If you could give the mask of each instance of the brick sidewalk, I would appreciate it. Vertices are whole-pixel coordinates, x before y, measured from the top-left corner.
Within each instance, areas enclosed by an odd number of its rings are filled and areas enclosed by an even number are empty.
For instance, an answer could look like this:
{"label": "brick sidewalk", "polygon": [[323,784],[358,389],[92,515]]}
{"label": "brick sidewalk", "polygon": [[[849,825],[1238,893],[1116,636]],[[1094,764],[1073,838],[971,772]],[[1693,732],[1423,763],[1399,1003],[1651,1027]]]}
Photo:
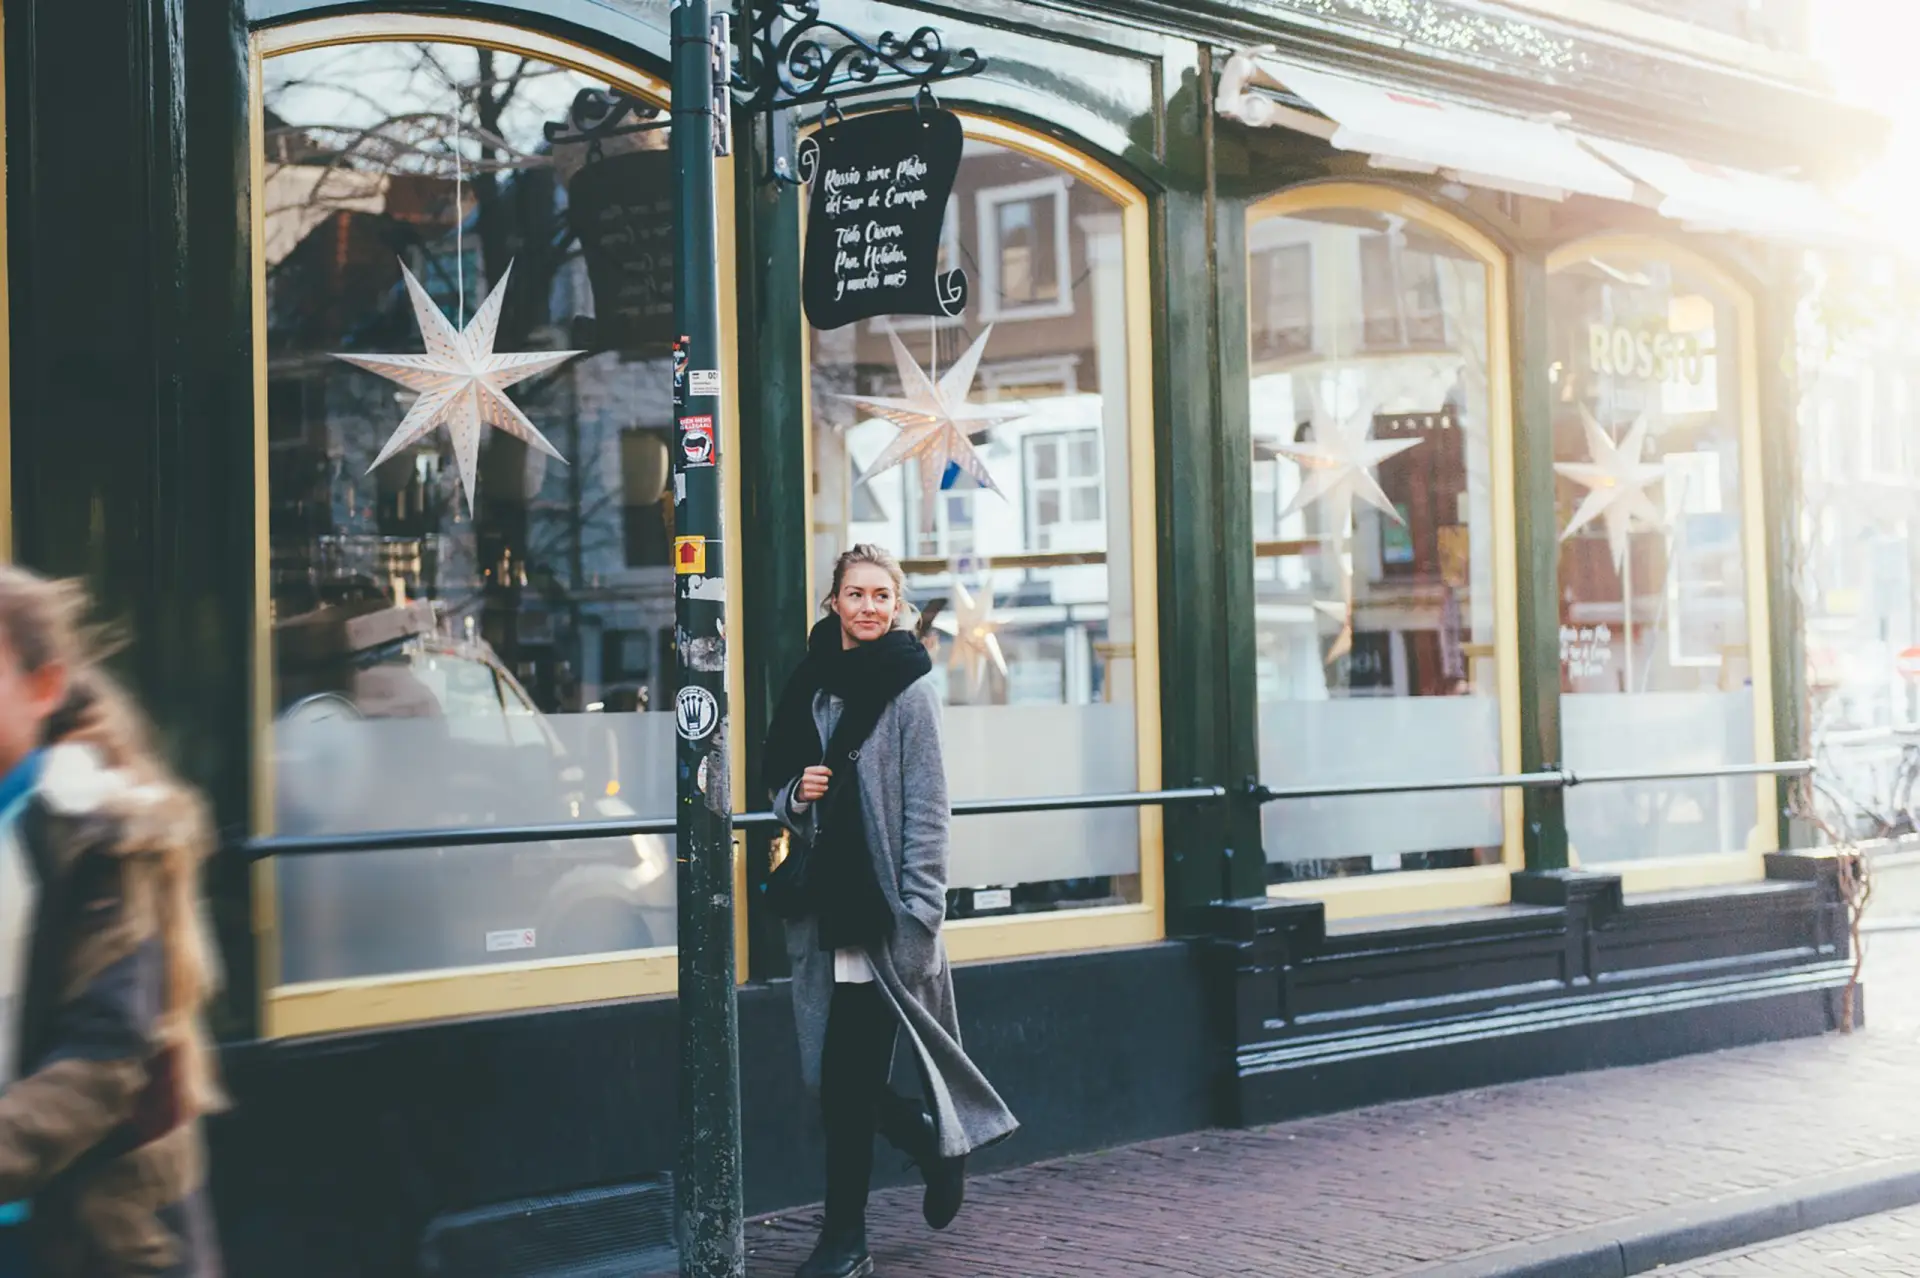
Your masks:
{"label": "brick sidewalk", "polygon": [[[1029,1167],[974,1181],[967,1210],[947,1233],[933,1236],[919,1221],[917,1192],[897,1190],[875,1194],[870,1233],[879,1278],[1165,1278],[1324,1278],[1415,1274],[1426,1265],[1726,1194],[1763,1189],[1920,1150],[1920,934],[1879,935],[1870,941],[1870,1027],[1864,1034],[1773,1044],[1633,1068],[1539,1080],[1245,1131],[1212,1131]],[[750,1278],[787,1278],[808,1251],[818,1226],[817,1209],[754,1222],[748,1228]]]}

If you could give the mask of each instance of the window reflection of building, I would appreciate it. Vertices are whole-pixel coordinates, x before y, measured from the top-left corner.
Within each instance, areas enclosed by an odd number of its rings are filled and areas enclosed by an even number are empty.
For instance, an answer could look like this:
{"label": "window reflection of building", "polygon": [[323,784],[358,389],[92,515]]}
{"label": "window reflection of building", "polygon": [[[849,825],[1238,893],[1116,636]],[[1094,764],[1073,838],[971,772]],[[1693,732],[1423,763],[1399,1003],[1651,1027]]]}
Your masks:
{"label": "window reflection of building", "polygon": [[1361,236],[1358,243],[1364,313],[1364,340],[1367,347],[1391,349],[1445,344],[1446,338],[1445,312],[1441,296],[1438,260],[1433,254],[1407,249],[1402,230]]}
{"label": "window reflection of building", "polygon": [[[1273,785],[1364,782],[1410,783],[1499,773],[1503,765],[1500,657],[1494,623],[1497,597],[1494,407],[1490,384],[1491,246],[1471,248],[1407,212],[1373,212],[1361,187],[1354,207],[1283,197],[1275,214],[1256,210],[1248,226],[1256,670],[1262,779]],[[1270,880],[1496,864],[1502,860],[1510,833],[1498,794],[1462,792],[1274,805],[1263,814]]]}
{"label": "window reflection of building", "polygon": [[[1701,768],[1753,762],[1772,729],[1754,681],[1754,619],[1749,615],[1745,470],[1749,407],[1742,387],[1748,337],[1733,289],[1686,262],[1652,251],[1602,245],[1563,252],[1549,277],[1549,314],[1559,521],[1563,750],[1575,770]],[[1568,839],[1584,864],[1653,857],[1742,853],[1753,836],[1763,807],[1754,782],[1738,779],[1632,784],[1575,791],[1567,797]],[[1609,482],[1605,513],[1573,528],[1578,510],[1602,499],[1577,478],[1605,452],[1634,449],[1643,509],[1627,514],[1636,484]]]}
{"label": "window reflection of building", "polygon": [[1098,433],[1094,431],[1071,432],[1028,436],[1024,441],[1026,452],[1026,484],[1030,543],[1038,550],[1093,549],[1105,538],[1101,504],[1101,463]]}
{"label": "window reflection of building", "polygon": [[[564,120],[577,93],[606,83],[559,67],[471,46],[382,43],[325,47],[267,60],[268,505],[278,710],[319,694],[342,698],[354,713],[344,732],[364,760],[360,793],[295,804],[301,787],[279,787],[282,833],[562,820],[670,811],[673,732],[664,708],[673,690],[666,341],[624,326],[611,299],[595,297],[569,190],[584,173],[605,179],[579,143],[548,144],[542,126]],[[379,853],[342,867],[325,858],[282,868],[283,978],[317,980],[671,945],[674,935],[671,841],[651,838],[474,854],[460,893],[436,894],[418,871],[434,853]],[[414,400],[413,391],[338,362],[335,352],[417,352],[422,338],[395,259],[404,263],[452,323],[463,325],[512,266],[494,340],[497,351],[586,350],[510,393],[566,460],[550,460],[502,431],[483,432],[470,508],[444,429],[368,469]],[[274,728],[282,770],[304,766],[309,739],[290,718]],[[476,942],[501,928],[534,938],[505,952]],[[652,190],[622,206],[668,209]],[[665,145],[659,132],[626,144],[636,152]],[[397,681],[412,691],[404,705],[379,690]]]}
{"label": "window reflection of building", "polygon": [[1071,313],[1074,305],[1071,288],[1063,287],[1063,250],[1068,242],[1069,195],[1064,178],[1049,177],[979,190],[975,198],[981,237],[980,259],[984,268],[985,317],[992,320],[1047,317]]}
{"label": "window reflection of building", "polygon": [[[971,278],[969,308],[957,321],[901,316],[811,335],[817,581],[823,585],[833,554],[850,542],[872,541],[904,552],[910,601],[940,608],[935,670],[945,687],[951,791],[958,798],[1132,789],[1139,777],[1131,500],[1133,431],[1128,360],[1127,270],[1115,197],[1033,155],[970,137],[951,202],[959,263]],[[979,819],[955,827],[949,908],[954,917],[1140,901],[1140,815],[1119,811]],[[926,508],[916,462],[874,475],[869,467],[898,432],[837,397],[851,393],[899,394],[889,333],[929,372],[948,368],[992,325],[970,398],[1015,406],[1019,414],[971,438],[1000,492],[981,490],[954,474]],[[1005,673],[959,633],[963,592],[998,637]]]}
{"label": "window reflection of building", "polygon": [[1252,356],[1258,362],[1300,354],[1311,349],[1313,336],[1312,249],[1309,244],[1285,244],[1255,249],[1250,254],[1249,284],[1251,307]]}

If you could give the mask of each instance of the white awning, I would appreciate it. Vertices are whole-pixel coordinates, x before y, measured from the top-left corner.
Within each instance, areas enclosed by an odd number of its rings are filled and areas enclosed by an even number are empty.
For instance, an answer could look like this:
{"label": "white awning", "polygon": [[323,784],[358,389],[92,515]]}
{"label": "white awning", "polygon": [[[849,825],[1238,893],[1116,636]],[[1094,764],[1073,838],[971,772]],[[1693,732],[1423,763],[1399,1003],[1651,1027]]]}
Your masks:
{"label": "white awning", "polygon": [[1687,158],[1635,144],[1582,135],[1583,145],[1634,178],[1640,185],[1639,200],[1692,230],[1739,232],[1795,244],[1858,243],[1873,239],[1858,218],[1810,184]]}
{"label": "white awning", "polygon": [[[1215,105],[1218,113],[1251,125],[1286,127],[1325,138],[1337,149],[1366,154],[1375,167],[1440,175],[1471,185],[1558,200],[1575,193],[1631,201],[1635,184],[1555,125],[1435,97],[1422,92],[1311,68],[1268,55],[1234,54],[1222,71]],[[1301,110],[1275,97],[1279,89],[1305,102],[1321,114]]]}

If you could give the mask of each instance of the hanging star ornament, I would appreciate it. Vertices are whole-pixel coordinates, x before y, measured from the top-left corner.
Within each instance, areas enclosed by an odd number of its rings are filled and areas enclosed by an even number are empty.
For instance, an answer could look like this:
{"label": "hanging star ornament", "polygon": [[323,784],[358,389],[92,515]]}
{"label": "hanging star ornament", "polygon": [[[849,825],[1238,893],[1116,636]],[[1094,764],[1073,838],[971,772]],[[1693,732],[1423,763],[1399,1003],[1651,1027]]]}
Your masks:
{"label": "hanging star ornament", "polygon": [[1009,672],[998,634],[1000,622],[992,616],[991,587],[977,600],[956,577],[953,586],[953,616],[954,642],[949,659],[949,668],[964,666],[967,670],[971,688],[976,689],[981,685],[984,664],[990,662],[1004,679]]}
{"label": "hanging star ornament", "polygon": [[469,513],[474,509],[480,429],[483,422],[517,437],[562,463],[566,460],[505,393],[507,387],[553,368],[582,353],[574,350],[497,354],[493,349],[511,264],[462,332],[455,329],[403,262],[400,266],[426,349],[424,354],[338,354],[334,357],[378,374],[418,393],[416,400],[367,471],[371,471],[445,424],[452,441]]}
{"label": "hanging star ornament", "polygon": [[1590,457],[1588,462],[1555,463],[1555,471],[1589,490],[1559,539],[1564,542],[1596,518],[1603,519],[1617,572],[1623,568],[1629,549],[1629,537],[1636,520],[1645,528],[1660,530],[1667,524],[1663,512],[1650,499],[1645,489],[1666,476],[1666,465],[1640,461],[1651,421],[1644,412],[1634,422],[1618,445],[1584,406],[1581,415]]}
{"label": "hanging star ornament", "polygon": [[1354,596],[1350,553],[1341,553],[1340,558],[1341,597],[1333,600],[1316,600],[1311,604],[1314,611],[1336,622],[1339,628],[1323,662],[1329,667],[1352,651],[1353,644]]}
{"label": "hanging star ornament", "polygon": [[1370,435],[1374,413],[1370,410],[1335,419],[1332,414],[1317,414],[1312,443],[1279,443],[1272,446],[1303,469],[1303,482],[1282,517],[1298,512],[1316,501],[1328,501],[1336,535],[1343,535],[1350,524],[1354,500],[1363,500],[1401,524],[1405,522],[1371,472],[1380,462],[1420,445],[1424,439],[1375,440]]}
{"label": "hanging star ornament", "polygon": [[1024,408],[1006,404],[970,403],[967,397],[993,326],[988,326],[937,382],[916,363],[896,332],[889,335],[904,393],[901,398],[853,394],[836,396],[861,406],[899,427],[900,433],[864,472],[865,481],[911,458],[918,460],[923,500],[921,505],[923,528],[933,528],[936,492],[947,485],[948,471],[956,469],[969,475],[980,485],[1004,496],[968,439],[972,433],[1028,414]]}

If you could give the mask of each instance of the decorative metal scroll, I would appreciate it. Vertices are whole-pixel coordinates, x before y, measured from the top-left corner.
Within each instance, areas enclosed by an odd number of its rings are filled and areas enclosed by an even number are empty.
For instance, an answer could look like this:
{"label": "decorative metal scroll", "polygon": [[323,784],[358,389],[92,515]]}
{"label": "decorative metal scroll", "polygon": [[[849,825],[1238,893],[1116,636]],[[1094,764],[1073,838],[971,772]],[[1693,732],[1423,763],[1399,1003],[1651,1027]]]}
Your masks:
{"label": "decorative metal scroll", "polygon": [[603,143],[610,139],[669,127],[671,122],[653,105],[616,89],[583,89],[575,96],[564,122],[548,122],[543,129],[546,140],[555,145],[586,143],[588,163],[603,159]]}
{"label": "decorative metal scroll", "polygon": [[871,41],[839,24],[820,18],[820,0],[740,0],[743,14],[740,32],[741,50],[731,82],[742,106],[763,113],[974,75],[986,70],[987,60],[970,47],[949,50],[938,30],[922,25],[904,37],[890,30]]}

